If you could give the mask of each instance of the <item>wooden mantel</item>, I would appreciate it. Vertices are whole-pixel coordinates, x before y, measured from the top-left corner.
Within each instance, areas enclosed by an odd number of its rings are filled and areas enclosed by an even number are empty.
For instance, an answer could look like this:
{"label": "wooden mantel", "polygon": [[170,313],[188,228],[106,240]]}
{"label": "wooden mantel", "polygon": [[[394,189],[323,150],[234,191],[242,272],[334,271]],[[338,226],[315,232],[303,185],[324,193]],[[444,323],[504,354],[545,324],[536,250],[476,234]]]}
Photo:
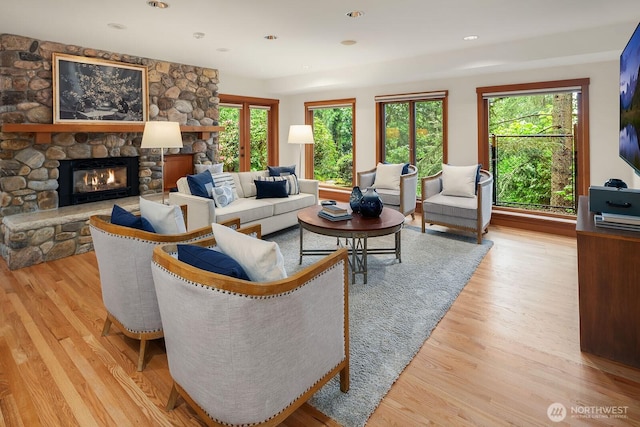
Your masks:
{"label": "wooden mantel", "polygon": [[[35,133],[35,144],[46,144],[51,143],[51,135],[55,133],[76,133],[80,132],[89,133],[140,133],[144,131],[144,123],[127,123],[83,124],[79,123],[67,124],[29,124],[7,123],[2,125],[2,132],[25,133]],[[181,125],[180,128],[182,133],[197,133],[199,138],[204,140],[209,138],[212,132],[224,131],[224,127],[220,126],[191,126]]]}

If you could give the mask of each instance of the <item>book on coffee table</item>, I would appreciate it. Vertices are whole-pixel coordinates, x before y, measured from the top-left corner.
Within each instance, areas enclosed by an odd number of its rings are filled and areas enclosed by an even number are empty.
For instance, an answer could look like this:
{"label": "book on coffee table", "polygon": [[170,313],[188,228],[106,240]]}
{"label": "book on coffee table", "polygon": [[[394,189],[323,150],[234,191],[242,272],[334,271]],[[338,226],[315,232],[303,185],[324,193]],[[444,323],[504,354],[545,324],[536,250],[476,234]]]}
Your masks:
{"label": "book on coffee table", "polygon": [[325,219],[332,221],[340,221],[352,219],[352,215],[349,213],[337,215],[328,213],[323,210],[318,211],[318,216]]}
{"label": "book on coffee table", "polygon": [[322,211],[328,214],[333,215],[339,216],[340,215],[344,215],[348,214],[348,212],[346,208],[340,207],[336,205],[327,205],[323,206]]}

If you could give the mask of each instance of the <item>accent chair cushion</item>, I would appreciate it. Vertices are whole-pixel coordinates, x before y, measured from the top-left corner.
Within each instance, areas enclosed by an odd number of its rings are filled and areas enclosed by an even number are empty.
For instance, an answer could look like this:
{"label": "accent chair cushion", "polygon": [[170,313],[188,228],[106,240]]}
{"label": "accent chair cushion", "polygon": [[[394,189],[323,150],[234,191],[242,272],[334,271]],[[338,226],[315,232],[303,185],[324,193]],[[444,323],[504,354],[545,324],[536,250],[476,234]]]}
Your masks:
{"label": "accent chair cushion", "polygon": [[177,244],[178,260],[184,262],[197,268],[211,272],[245,280],[251,280],[239,263],[231,257],[219,251],[195,245]]}
{"label": "accent chair cushion", "polygon": [[295,175],[295,172],[296,164],[289,166],[267,166],[269,174],[269,176],[278,176],[291,175]]}
{"label": "accent chair cushion", "polygon": [[475,197],[476,193],[476,185],[478,178],[480,165],[479,164],[468,166],[454,166],[443,164],[442,167],[442,194],[446,196],[469,197]]}
{"label": "accent chair cushion", "polygon": [[223,173],[223,163],[218,163],[216,164],[198,164],[194,165],[194,169],[196,173],[197,174],[198,174],[204,171],[209,171],[212,175],[215,174]]}
{"label": "accent chair cushion", "polygon": [[206,170],[195,175],[187,175],[187,181],[192,195],[208,198],[212,198],[212,193],[214,186],[214,182],[211,173]]}
{"label": "accent chair cushion", "polygon": [[178,205],[167,205],[153,201],[140,197],[139,203],[141,215],[149,221],[158,234],[178,234],[187,232],[182,211]]}
{"label": "accent chair cushion", "polygon": [[231,187],[227,185],[225,185],[218,187],[212,187],[212,196],[214,200],[216,207],[220,208],[228,205],[234,200],[233,191]]}
{"label": "accent chair cushion", "polygon": [[399,190],[402,171],[404,167],[404,164],[388,164],[378,163],[374,180],[373,187],[376,188],[396,190]]}
{"label": "accent chair cushion", "polygon": [[243,268],[252,281],[257,282],[268,282],[286,278],[287,274],[284,267],[284,259],[277,243],[263,240],[243,234],[221,224],[213,223],[212,228],[216,242],[221,251],[236,260]]}
{"label": "accent chair cushion", "polygon": [[255,183],[257,192],[256,199],[269,198],[284,198],[288,197],[287,188],[287,181],[283,180],[279,181],[267,181],[255,180],[254,183]]}
{"label": "accent chair cushion", "polygon": [[117,225],[138,229],[149,232],[155,233],[155,229],[149,222],[149,221],[141,216],[134,215],[133,213],[129,212],[118,205],[114,205],[112,210],[111,217],[111,223]]}

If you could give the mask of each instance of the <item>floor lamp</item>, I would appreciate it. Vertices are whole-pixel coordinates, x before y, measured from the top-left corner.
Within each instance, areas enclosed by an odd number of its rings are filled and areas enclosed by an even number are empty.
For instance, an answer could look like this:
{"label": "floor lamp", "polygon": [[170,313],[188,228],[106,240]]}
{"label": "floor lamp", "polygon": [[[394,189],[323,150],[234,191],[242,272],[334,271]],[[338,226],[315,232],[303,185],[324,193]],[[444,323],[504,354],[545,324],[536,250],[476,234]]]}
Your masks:
{"label": "floor lamp", "polygon": [[313,131],[311,125],[291,125],[289,130],[288,143],[291,144],[298,144],[300,152],[300,169],[298,173],[300,177],[304,178],[304,175],[302,174],[303,160],[303,145],[310,144],[314,144]]}
{"label": "floor lamp", "polygon": [[144,129],[141,144],[141,148],[159,148],[161,153],[162,193],[162,203],[164,204],[165,197],[164,196],[164,148],[182,148],[183,146],[179,122],[151,121],[146,121]]}

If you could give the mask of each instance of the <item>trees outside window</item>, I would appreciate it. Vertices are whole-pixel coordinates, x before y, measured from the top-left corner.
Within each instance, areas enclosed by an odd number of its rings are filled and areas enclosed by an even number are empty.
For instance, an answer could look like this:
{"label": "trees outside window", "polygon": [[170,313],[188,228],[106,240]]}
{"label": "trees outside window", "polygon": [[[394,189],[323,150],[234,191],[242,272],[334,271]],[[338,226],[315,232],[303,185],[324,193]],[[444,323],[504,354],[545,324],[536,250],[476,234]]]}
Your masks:
{"label": "trees outside window", "polygon": [[570,85],[563,82],[552,82],[513,88],[507,87],[500,90],[481,88],[481,114],[487,119],[480,122],[481,138],[480,156],[494,175],[494,205],[512,209],[534,211],[539,213],[576,215],[577,195],[584,194],[586,168],[580,171],[581,159],[588,158],[585,129],[584,99],[588,81],[572,81]]}
{"label": "trees outside window", "polygon": [[347,187],[353,187],[355,156],[355,122],[354,118],[355,108],[355,98],[338,100],[311,102],[305,103],[306,117],[306,124],[312,124],[314,134],[314,144],[305,150],[312,150],[311,161],[307,158],[305,170],[310,171],[310,162],[314,173],[306,176],[319,180],[321,184],[326,186]]}
{"label": "trees outside window", "polygon": [[268,165],[277,165],[278,153],[277,139],[278,113],[278,100],[221,95],[219,107],[219,124],[226,129],[219,134],[219,144],[216,161],[223,163],[225,171],[247,171],[266,170]]}
{"label": "trees outside window", "polygon": [[[446,161],[446,117],[447,91],[426,93],[382,96],[376,97],[377,105],[377,119],[379,160],[390,163],[410,163],[416,165],[418,170],[418,179],[435,174],[442,168],[442,163]],[[418,185],[418,195],[422,190]]]}

